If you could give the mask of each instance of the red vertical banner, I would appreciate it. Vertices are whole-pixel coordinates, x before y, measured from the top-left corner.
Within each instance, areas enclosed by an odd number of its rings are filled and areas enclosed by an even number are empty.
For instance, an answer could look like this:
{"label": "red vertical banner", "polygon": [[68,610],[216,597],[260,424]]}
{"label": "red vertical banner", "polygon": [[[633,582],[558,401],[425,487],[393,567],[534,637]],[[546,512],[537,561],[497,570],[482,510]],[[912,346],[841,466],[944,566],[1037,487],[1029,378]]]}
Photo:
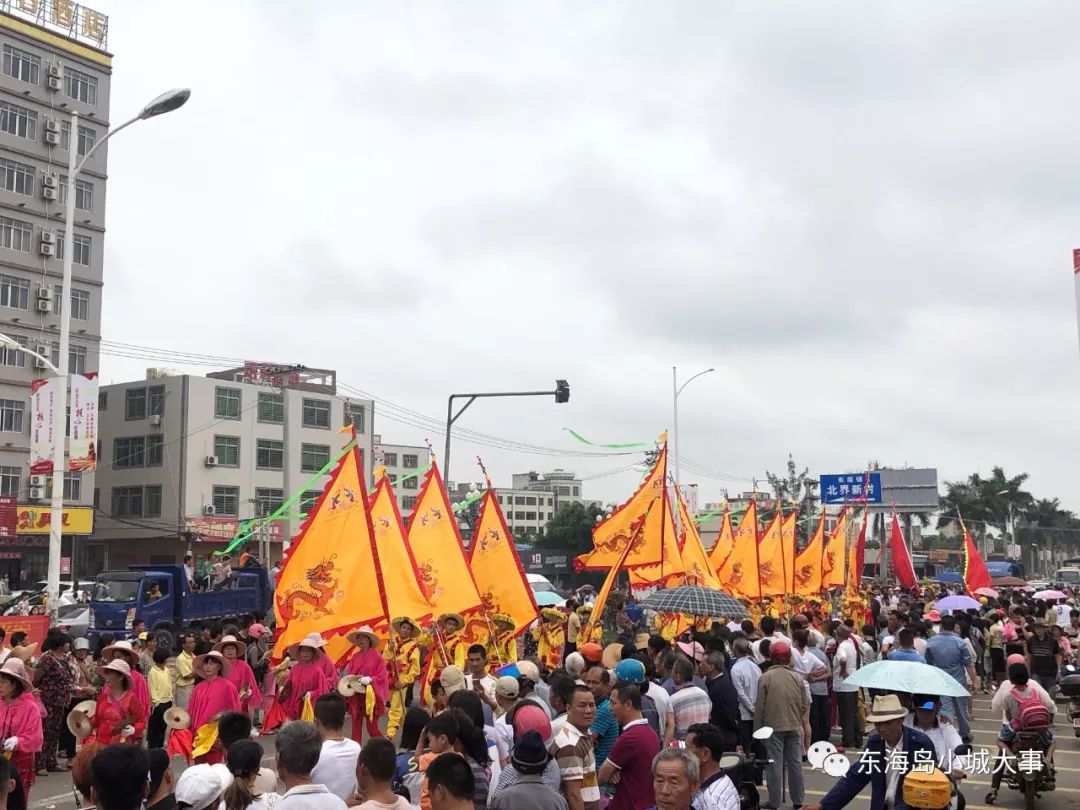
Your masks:
{"label": "red vertical banner", "polygon": [[68,470],[73,471],[92,471],[96,469],[98,406],[98,380],[96,371],[88,374],[75,374],[71,376],[70,395],[70,428]]}
{"label": "red vertical banner", "polygon": [[58,377],[51,377],[46,379],[36,380],[32,383],[31,391],[30,428],[31,439],[30,458],[30,474],[35,475],[47,475],[53,472],[53,456],[58,438],[54,434],[54,415],[61,382]]}

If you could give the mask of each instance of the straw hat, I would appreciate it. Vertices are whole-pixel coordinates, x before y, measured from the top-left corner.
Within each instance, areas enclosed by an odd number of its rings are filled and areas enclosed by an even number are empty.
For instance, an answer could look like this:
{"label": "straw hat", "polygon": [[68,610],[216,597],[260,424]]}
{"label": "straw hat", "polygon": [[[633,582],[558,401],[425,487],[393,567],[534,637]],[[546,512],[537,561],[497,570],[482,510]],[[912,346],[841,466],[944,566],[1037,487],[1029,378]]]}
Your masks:
{"label": "straw hat", "polygon": [[463,617],[460,613],[452,612],[449,612],[442,614],[438,617],[437,622],[441,626],[446,621],[451,619],[456,621],[459,629],[463,628],[465,625],[465,621]]}
{"label": "straw hat", "polygon": [[137,665],[139,658],[139,654],[134,650],[129,642],[124,639],[102,649],[102,654],[109,653],[119,653],[124,655],[126,661],[132,666]]}
{"label": "straw hat", "polygon": [[365,624],[355,629],[346,635],[346,640],[354,646],[358,646],[358,641],[361,636],[365,636],[371,641],[371,647],[377,650],[382,646],[382,641],[371,627]]}
{"label": "straw hat", "polygon": [[576,613],[579,615],[590,615],[593,611],[593,604],[583,604],[576,609]]}
{"label": "straw hat", "polygon": [[894,694],[887,694],[874,697],[871,710],[866,714],[866,720],[872,723],[885,722],[906,717],[908,713],[907,709],[902,705],[898,696]]}
{"label": "straw hat", "polygon": [[96,712],[96,700],[83,700],[74,706],[73,710],[81,711],[89,717],[93,717]]}
{"label": "straw hat", "polygon": [[299,659],[299,648],[307,648],[313,650],[316,658],[325,654],[323,650],[325,642],[319,634],[313,633],[305,637],[300,641],[287,648],[287,653],[289,657]]}
{"label": "straw hat", "polygon": [[553,608],[543,608],[541,611],[541,617],[546,620],[562,623],[565,622],[566,618],[565,614],[560,610]]}
{"label": "straw hat", "polygon": [[185,710],[179,707],[172,707],[164,712],[164,723],[170,728],[180,730],[189,728],[191,723],[191,718],[189,713]]}
{"label": "straw hat", "polygon": [[351,697],[365,692],[365,688],[360,684],[358,676],[352,675],[345,675],[340,678],[337,684],[337,691],[344,697]]}
{"label": "straw hat", "polygon": [[415,632],[420,632],[421,628],[417,622],[411,618],[406,616],[394,618],[391,622],[391,624],[395,631],[399,631],[400,626],[403,624],[409,625]]}
{"label": "straw hat", "polygon": [[86,713],[77,709],[73,709],[68,715],[66,721],[67,727],[73,736],[78,740],[83,740],[89,737],[93,731],[93,727],[90,719]]}
{"label": "straw hat", "polygon": [[229,645],[234,645],[236,648],[236,654],[237,658],[243,658],[247,650],[247,645],[232,635],[225,635],[213,648],[214,651],[223,652],[224,648]]}
{"label": "straw hat", "polygon": [[132,687],[133,681],[131,674],[131,668],[127,662],[121,659],[115,659],[105,664],[98,667],[99,672],[111,671],[120,674],[125,680],[128,688]]}
{"label": "straw hat", "polygon": [[602,659],[602,663],[605,668],[610,669],[614,669],[618,663],[622,660],[622,651],[623,645],[618,643],[612,643],[603,648]]}
{"label": "straw hat", "polygon": [[0,675],[5,675],[19,682],[25,691],[32,691],[33,685],[28,674],[24,663],[21,659],[9,657],[0,668]]}
{"label": "straw hat", "polygon": [[193,663],[193,671],[201,678],[206,678],[205,669],[206,663],[211,659],[218,661],[221,667],[220,675],[224,676],[228,675],[232,667],[232,663],[216,650],[212,651],[196,657]]}
{"label": "straw hat", "polygon": [[501,625],[508,629],[516,629],[516,621],[509,614],[497,613],[491,616],[492,623],[496,625]]}

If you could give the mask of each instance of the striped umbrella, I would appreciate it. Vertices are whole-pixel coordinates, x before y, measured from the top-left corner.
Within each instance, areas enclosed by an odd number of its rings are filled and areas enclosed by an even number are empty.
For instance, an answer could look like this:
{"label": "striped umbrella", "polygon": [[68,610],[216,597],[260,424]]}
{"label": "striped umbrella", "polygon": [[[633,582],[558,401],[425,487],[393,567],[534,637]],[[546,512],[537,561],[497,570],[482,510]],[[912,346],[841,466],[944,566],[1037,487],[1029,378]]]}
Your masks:
{"label": "striped umbrella", "polygon": [[679,613],[697,617],[724,617],[728,619],[739,619],[748,618],[749,614],[742,604],[729,594],[718,590],[695,585],[690,585],[667,589],[661,589],[651,595],[642,602],[643,607],[662,613]]}

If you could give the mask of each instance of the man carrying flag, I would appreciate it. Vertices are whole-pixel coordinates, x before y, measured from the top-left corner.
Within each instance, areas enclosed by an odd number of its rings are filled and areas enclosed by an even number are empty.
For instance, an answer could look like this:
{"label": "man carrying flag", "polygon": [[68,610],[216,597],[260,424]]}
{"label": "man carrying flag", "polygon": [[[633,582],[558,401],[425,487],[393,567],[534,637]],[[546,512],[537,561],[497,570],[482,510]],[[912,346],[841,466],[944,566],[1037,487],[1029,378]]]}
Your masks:
{"label": "man carrying flag", "polygon": [[420,673],[420,647],[415,637],[420,629],[413,619],[406,617],[399,617],[392,620],[391,625],[397,638],[396,642],[392,641],[387,647],[385,655],[390,671],[390,698],[388,714],[387,736],[393,739],[403,719],[406,703],[406,697]]}

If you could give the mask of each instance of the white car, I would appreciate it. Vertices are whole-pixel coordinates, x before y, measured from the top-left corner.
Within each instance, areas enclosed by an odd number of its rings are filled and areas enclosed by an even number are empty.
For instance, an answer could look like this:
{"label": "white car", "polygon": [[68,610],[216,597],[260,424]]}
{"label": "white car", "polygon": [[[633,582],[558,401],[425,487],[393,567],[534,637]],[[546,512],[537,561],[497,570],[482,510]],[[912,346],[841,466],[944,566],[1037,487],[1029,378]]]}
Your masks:
{"label": "white car", "polygon": [[57,614],[56,627],[74,638],[85,637],[89,627],[90,606],[86,604],[73,604],[69,605],[63,605],[58,608]]}

